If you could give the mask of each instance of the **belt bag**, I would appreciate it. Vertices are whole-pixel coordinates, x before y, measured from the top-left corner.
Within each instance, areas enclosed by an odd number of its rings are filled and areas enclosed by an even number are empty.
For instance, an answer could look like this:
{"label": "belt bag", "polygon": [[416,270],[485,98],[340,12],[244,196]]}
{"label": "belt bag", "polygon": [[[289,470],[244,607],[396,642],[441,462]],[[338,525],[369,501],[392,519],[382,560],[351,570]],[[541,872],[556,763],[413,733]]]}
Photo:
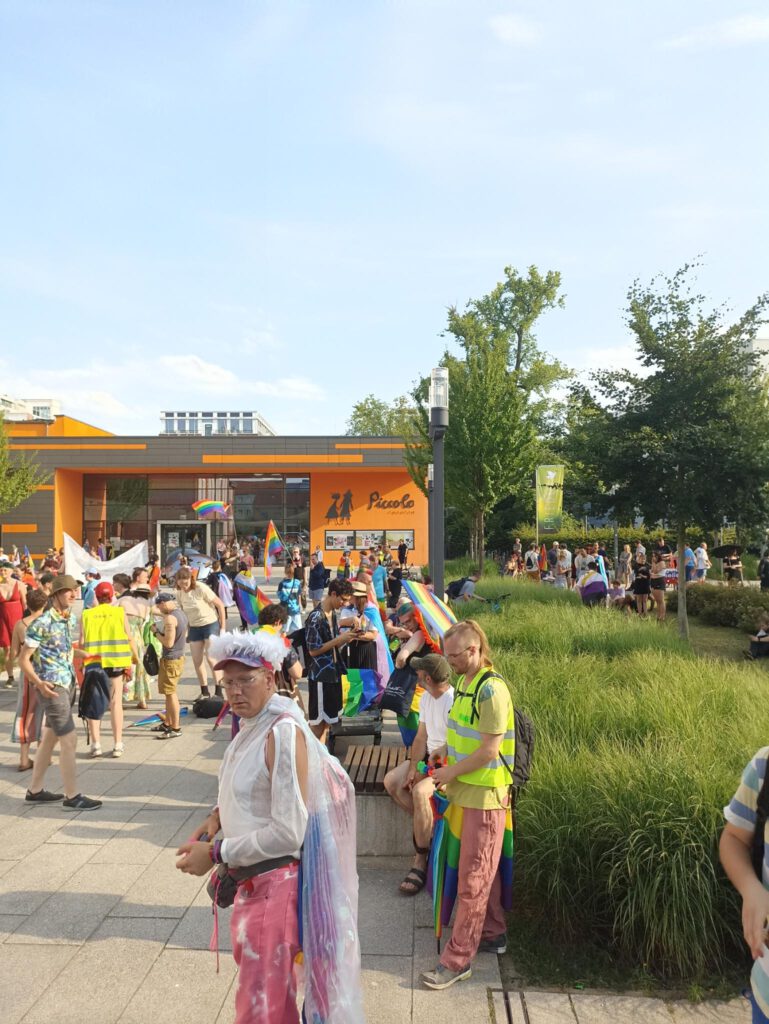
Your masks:
{"label": "belt bag", "polygon": [[207,893],[213,902],[220,908],[227,908],[233,905],[239,883],[251,878],[293,863],[298,859],[292,856],[284,856],[277,858],[269,859],[250,866],[235,868],[231,868],[225,864],[218,864],[210,874],[207,884]]}

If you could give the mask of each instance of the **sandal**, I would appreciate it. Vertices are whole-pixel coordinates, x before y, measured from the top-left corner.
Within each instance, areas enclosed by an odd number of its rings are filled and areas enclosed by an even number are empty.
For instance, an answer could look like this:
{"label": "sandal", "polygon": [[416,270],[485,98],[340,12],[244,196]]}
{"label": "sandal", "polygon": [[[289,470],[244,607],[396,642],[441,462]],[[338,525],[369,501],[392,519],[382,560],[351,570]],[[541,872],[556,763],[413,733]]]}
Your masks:
{"label": "sandal", "polygon": [[400,893],[407,896],[413,896],[419,893],[425,887],[427,875],[425,870],[416,867],[412,867],[404,878],[399,887]]}
{"label": "sandal", "polygon": [[22,773],[30,770],[34,767],[34,763],[31,759],[27,765],[19,765],[17,768],[17,772]]}

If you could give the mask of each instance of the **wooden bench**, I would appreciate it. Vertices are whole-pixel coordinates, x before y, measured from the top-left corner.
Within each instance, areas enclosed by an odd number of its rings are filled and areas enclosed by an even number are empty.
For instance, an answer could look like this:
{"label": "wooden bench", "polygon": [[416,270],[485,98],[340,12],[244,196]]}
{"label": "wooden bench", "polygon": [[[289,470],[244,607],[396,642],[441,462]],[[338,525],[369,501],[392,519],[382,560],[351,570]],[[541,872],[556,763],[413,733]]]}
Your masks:
{"label": "wooden bench", "polygon": [[408,759],[409,753],[403,746],[391,746],[353,745],[348,748],[343,765],[354,786],[356,794],[385,794],[384,778],[387,773]]}

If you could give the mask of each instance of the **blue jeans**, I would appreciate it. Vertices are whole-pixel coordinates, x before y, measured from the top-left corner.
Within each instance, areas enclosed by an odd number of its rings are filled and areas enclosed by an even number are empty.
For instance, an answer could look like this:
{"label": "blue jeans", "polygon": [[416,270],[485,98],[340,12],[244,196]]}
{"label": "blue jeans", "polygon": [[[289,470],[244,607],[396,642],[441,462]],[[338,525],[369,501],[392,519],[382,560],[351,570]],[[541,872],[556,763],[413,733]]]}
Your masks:
{"label": "blue jeans", "polygon": [[752,991],[748,991],[752,1009],[752,1024],[769,1024],[769,1019],[758,1006]]}

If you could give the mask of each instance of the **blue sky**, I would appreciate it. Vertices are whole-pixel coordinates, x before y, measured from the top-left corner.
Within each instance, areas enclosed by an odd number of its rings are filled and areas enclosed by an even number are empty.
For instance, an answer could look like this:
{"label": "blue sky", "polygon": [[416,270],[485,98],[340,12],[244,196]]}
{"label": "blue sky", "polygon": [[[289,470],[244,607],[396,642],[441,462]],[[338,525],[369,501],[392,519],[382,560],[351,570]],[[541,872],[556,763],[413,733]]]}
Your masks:
{"label": "blue sky", "polygon": [[352,404],[369,391],[390,400],[440,359],[447,306],[488,292],[508,265],[561,270],[567,307],[544,316],[537,331],[541,346],[577,369],[622,365],[632,357],[622,313],[628,285],[703,255],[699,286],[713,300],[741,310],[767,287],[769,10],[757,2],[538,3],[327,0],[323,3],[138,0],[0,0],[0,389],[13,395],[59,397],[68,412],[122,433],[158,433],[161,408],[259,409],[281,433],[341,432]]}

